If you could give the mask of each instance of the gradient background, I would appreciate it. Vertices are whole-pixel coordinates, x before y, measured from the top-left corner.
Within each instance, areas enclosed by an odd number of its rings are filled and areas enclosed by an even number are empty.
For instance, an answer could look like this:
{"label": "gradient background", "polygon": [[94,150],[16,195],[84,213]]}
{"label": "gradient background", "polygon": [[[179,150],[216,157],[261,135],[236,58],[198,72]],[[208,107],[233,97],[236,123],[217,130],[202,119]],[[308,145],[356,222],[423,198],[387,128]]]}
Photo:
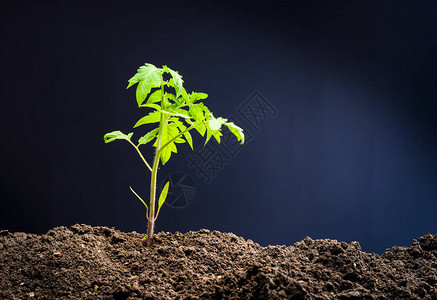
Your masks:
{"label": "gradient background", "polygon": [[[132,148],[125,142],[103,144],[103,133],[118,129],[127,132],[144,113],[137,108],[134,89],[125,90],[128,80],[142,63],[165,64],[183,74],[186,89],[207,92],[210,96],[206,103],[216,116],[233,116],[252,138],[208,184],[189,164],[188,157],[192,154],[187,145],[159,172],[160,179],[173,172],[186,172],[196,184],[196,199],[182,210],[164,206],[157,223],[157,231],[188,231],[203,228],[231,232],[262,244],[292,244],[306,236],[360,242],[365,251],[378,253],[394,245],[409,245],[413,238],[437,231],[437,146],[436,63],[437,1],[260,1],[166,1],[164,5],[154,1],[85,2],[67,1],[5,1],[0,10],[1,96],[0,121],[1,137],[0,229],[44,233],[54,226],[82,223],[110,226],[125,231],[145,231],[144,207],[128,190],[130,184],[147,199],[149,175]],[[257,90],[278,113],[267,115],[256,132],[236,111]],[[134,136],[138,138],[145,130],[141,127]],[[146,158],[152,160],[152,151],[145,151]]]}

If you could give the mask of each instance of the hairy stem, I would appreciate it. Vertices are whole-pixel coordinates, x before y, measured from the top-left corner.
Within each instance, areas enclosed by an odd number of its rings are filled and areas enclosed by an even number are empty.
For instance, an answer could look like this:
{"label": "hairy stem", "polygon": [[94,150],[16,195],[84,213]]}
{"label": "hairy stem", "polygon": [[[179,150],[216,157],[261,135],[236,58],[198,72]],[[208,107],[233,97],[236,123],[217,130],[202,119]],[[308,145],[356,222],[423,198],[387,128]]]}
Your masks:
{"label": "hairy stem", "polygon": [[[150,200],[148,220],[147,235],[147,247],[151,244],[154,232],[155,214],[156,187],[157,175],[160,159],[161,140],[162,136],[163,124],[166,120],[165,121],[161,113],[160,127],[157,139],[157,145],[151,174],[150,195]],[[162,108],[164,97],[164,86],[161,82],[162,97],[161,106]]]}
{"label": "hairy stem", "polygon": [[[150,187],[151,185],[150,194],[150,199],[148,220],[147,235],[147,245],[149,246],[151,243],[154,231],[155,215],[154,217],[155,210],[156,188],[157,174],[160,158],[158,151],[156,151],[154,160],[153,167],[151,174],[151,182]],[[158,141],[158,146],[160,143],[160,138]]]}

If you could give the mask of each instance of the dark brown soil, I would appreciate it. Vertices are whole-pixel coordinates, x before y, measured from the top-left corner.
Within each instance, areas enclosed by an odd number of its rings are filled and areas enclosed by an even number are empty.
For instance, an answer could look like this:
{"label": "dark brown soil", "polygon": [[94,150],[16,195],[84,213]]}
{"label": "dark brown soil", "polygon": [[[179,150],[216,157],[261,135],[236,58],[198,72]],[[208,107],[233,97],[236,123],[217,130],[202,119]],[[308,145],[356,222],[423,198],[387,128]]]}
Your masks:
{"label": "dark brown soil", "polygon": [[411,247],[394,247],[380,256],[362,252],[358,242],[346,243],[333,240],[313,240],[308,237],[292,246],[276,246],[262,247],[250,240],[246,240],[231,233],[203,230],[182,234],[160,233],[156,235],[154,244],[148,249],[142,240],[143,235],[135,232],[127,233],[104,227],[93,227],[86,225],[75,225],[69,228],[59,226],[42,235],[0,232],[0,299],[7,299],[437,299],[437,235],[427,235],[413,241]]}

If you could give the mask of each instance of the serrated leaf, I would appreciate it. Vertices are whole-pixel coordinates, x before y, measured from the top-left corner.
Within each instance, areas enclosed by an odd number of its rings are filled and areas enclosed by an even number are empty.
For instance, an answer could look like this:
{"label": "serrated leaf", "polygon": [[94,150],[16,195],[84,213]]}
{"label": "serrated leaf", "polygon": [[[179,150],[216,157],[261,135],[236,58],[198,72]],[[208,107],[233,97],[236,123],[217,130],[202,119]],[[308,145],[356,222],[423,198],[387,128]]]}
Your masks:
{"label": "serrated leaf", "polygon": [[148,99],[146,103],[146,104],[150,104],[154,103],[159,102],[162,100],[162,92],[161,90],[157,90],[151,94]]}
{"label": "serrated leaf", "polygon": [[109,143],[115,140],[120,139],[128,140],[130,141],[131,136],[132,138],[133,133],[129,133],[128,135],[125,134],[120,131],[112,131],[114,132],[106,133],[104,136],[104,141],[105,143]]}
{"label": "serrated leaf", "polygon": [[209,141],[212,136],[212,132],[210,128],[207,126],[205,127],[207,127],[206,130],[206,137],[204,145],[206,145],[208,141]]}
{"label": "serrated leaf", "polygon": [[178,117],[171,117],[170,120],[170,122],[177,126],[180,130],[182,130],[181,127],[184,126],[182,122],[180,121]]}
{"label": "serrated leaf", "polygon": [[171,79],[167,81],[167,85],[168,87],[172,87],[175,88],[175,83],[173,78],[169,78]]}
{"label": "serrated leaf", "polygon": [[139,80],[139,75],[138,73],[136,74],[131,78],[127,81],[129,82],[127,87],[125,88],[127,89],[131,87],[132,85],[136,84]]}
{"label": "serrated leaf", "polygon": [[165,97],[170,100],[175,101],[173,102],[177,101],[176,97],[177,96],[171,93],[165,93]]}
{"label": "serrated leaf", "polygon": [[[173,123],[170,123],[168,127],[168,134],[169,132],[168,140],[170,140],[174,138],[180,134],[180,132],[177,125]],[[176,153],[177,151],[176,146],[175,146],[172,151],[172,152]]]}
{"label": "serrated leaf", "polygon": [[[165,124],[163,128],[162,127],[161,140],[161,146],[165,145],[180,133],[176,125],[172,123],[169,124]],[[174,142],[174,141],[170,143],[166,146],[167,147],[161,149],[161,158],[163,165],[170,159],[171,155],[171,153],[177,153],[177,148]],[[155,147],[157,144],[157,142],[155,142]]]}
{"label": "serrated leaf", "polygon": [[222,123],[218,120],[214,118],[213,118],[207,122],[207,123],[209,127],[212,131],[219,130],[221,127]]}
{"label": "serrated leaf", "polygon": [[165,185],[161,192],[158,202],[158,211],[159,211],[161,207],[164,203],[168,194],[169,184],[169,180]]}
{"label": "serrated leaf", "polygon": [[146,81],[140,81],[138,84],[136,91],[136,97],[138,106],[140,106],[145,99],[147,95],[151,90],[151,88]]}
{"label": "serrated leaf", "polygon": [[213,131],[212,134],[213,136],[220,145],[221,139],[220,137],[222,136],[222,134],[220,130],[215,130],[217,131]]}
{"label": "serrated leaf", "polygon": [[232,133],[236,136],[238,141],[242,144],[244,143],[245,137],[243,131],[243,129],[239,127],[232,122],[227,122],[229,123],[225,123],[225,124],[231,132]]}
{"label": "serrated leaf", "polygon": [[199,122],[204,120],[204,117],[203,110],[200,106],[196,105],[194,105],[189,108],[189,114],[194,120]]}
{"label": "serrated leaf", "polygon": [[162,78],[161,77],[163,71],[160,69],[156,68],[153,64],[147,63],[145,63],[145,65],[140,67],[137,71],[139,75],[139,80],[142,81],[148,81],[152,87],[156,87],[160,86]]}
{"label": "serrated leaf", "polygon": [[171,74],[173,81],[172,83],[174,88],[175,88],[176,94],[176,98],[178,98],[181,94],[183,86],[183,83],[182,76],[178,74],[178,72],[171,69],[166,66],[163,66],[164,70],[165,70]]}
{"label": "serrated leaf", "polygon": [[163,165],[165,165],[166,162],[170,159],[171,155],[171,151],[166,147],[166,149],[163,149],[161,152],[160,157]]}
{"label": "serrated leaf", "polygon": [[214,118],[212,114],[208,108],[202,103],[200,103],[200,107],[201,105],[203,112],[204,110],[204,115],[207,120],[213,119]]}
{"label": "serrated leaf", "polygon": [[192,150],[194,150],[193,145],[192,137],[191,136],[189,132],[188,131],[184,133],[184,136],[186,140],[190,146]]}
{"label": "serrated leaf", "polygon": [[138,106],[142,104],[153,87],[159,87],[161,83],[162,77],[162,70],[155,67],[154,65],[146,63],[145,65],[140,67],[135,75],[129,80],[129,84],[127,88],[131,86],[136,83],[138,83],[137,89],[136,91],[136,95]]}
{"label": "serrated leaf", "polygon": [[185,89],[186,88],[182,88],[181,95],[184,100],[191,104],[190,100],[189,102],[189,97]]}
{"label": "serrated leaf", "polygon": [[208,96],[208,94],[199,92],[192,92],[190,95],[190,99],[192,102],[193,104],[196,101],[206,99]]}
{"label": "serrated leaf", "polygon": [[187,129],[187,128],[183,123],[178,120],[173,122],[175,123],[179,129],[180,132],[183,132],[183,136],[190,146],[193,151],[193,143],[191,135],[189,131],[184,132]]}
{"label": "serrated leaf", "polygon": [[201,135],[202,136],[204,136],[206,131],[206,126],[203,124],[198,124],[200,125],[196,125],[195,128]]}
{"label": "serrated leaf", "polygon": [[170,159],[171,155],[172,152],[177,153],[177,149],[175,143],[173,142],[169,144],[164,148],[162,149],[161,154],[161,160],[163,165]]}
{"label": "serrated leaf", "polygon": [[177,72],[173,71],[171,71],[172,76],[175,82],[175,85],[176,97],[179,97],[181,95],[183,82],[182,79],[182,78]]}
{"label": "serrated leaf", "polygon": [[160,122],[161,118],[161,112],[159,111],[153,111],[146,116],[137,121],[137,123],[132,127],[135,128],[141,125],[152,123]]}
{"label": "serrated leaf", "polygon": [[[220,138],[222,135],[220,131],[221,126],[222,124],[219,120],[214,118],[211,113],[211,121],[210,119],[207,123],[207,129],[206,133],[207,133],[205,144],[207,143],[212,136],[216,139],[219,144],[220,142]],[[211,125],[212,123],[212,127]]]}
{"label": "serrated leaf", "polygon": [[158,127],[147,133],[142,137],[138,140],[139,145],[146,144],[152,140],[156,137],[159,131],[159,127]]}
{"label": "serrated leaf", "polygon": [[218,117],[217,120],[223,124],[227,122],[228,120],[224,118],[220,117]]}

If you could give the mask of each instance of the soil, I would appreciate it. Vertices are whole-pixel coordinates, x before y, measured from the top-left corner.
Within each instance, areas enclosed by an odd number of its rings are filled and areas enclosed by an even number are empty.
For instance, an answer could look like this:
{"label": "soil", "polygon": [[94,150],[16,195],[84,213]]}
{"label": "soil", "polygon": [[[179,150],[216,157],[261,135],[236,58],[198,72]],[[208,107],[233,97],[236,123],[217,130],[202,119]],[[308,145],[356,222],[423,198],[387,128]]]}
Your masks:
{"label": "soil", "polygon": [[246,240],[231,233],[203,230],[183,234],[162,232],[155,235],[153,246],[147,248],[142,240],[143,235],[135,232],[125,233],[106,227],[93,227],[86,225],[74,225],[69,228],[57,227],[42,235],[0,231],[0,299],[437,299],[437,236],[429,234],[412,241],[411,247],[394,247],[380,255],[362,252],[358,242],[347,243],[334,240],[314,240],[308,237],[292,246],[273,246],[263,247],[250,240]]}

